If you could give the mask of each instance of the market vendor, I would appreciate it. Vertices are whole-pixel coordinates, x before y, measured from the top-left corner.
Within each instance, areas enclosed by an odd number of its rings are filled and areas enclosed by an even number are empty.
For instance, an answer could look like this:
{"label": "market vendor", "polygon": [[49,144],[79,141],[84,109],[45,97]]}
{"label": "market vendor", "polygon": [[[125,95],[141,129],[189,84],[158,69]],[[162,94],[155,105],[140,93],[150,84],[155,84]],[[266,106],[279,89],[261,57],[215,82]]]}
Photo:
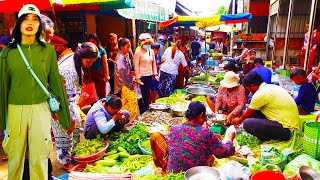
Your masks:
{"label": "market vendor", "polygon": [[210,157],[213,155],[219,158],[229,157],[234,154],[235,150],[232,143],[235,136],[235,132],[228,133],[228,140],[226,144],[222,143],[217,134],[207,128],[202,127],[202,126],[206,120],[206,110],[205,105],[198,101],[195,101],[190,103],[186,112],[185,113],[187,120],[185,123],[171,127],[171,128],[165,138],[161,133],[152,133],[150,136],[150,141],[154,163],[158,167],[162,168],[163,171],[178,173],[189,169],[196,166],[208,166]]}
{"label": "market vendor", "polygon": [[94,104],[88,112],[86,122],[84,128],[84,135],[86,139],[92,139],[96,138],[99,133],[103,138],[108,132],[113,131],[117,132],[121,130],[124,126],[126,124],[129,122],[129,116],[130,118],[129,112],[125,110],[121,110],[122,104],[122,102],[120,98],[114,95],[109,95],[105,98],[100,100]]}
{"label": "market vendor", "polygon": [[251,134],[257,137],[263,141],[274,139],[281,140],[285,141],[291,139],[291,132],[295,129],[299,130],[299,115],[297,106],[295,102],[288,92],[280,86],[269,84],[264,83],[260,75],[254,72],[251,72],[245,76],[243,80],[243,84],[245,88],[254,94],[252,98],[251,102],[248,108],[240,118],[235,118],[232,120],[228,120],[225,124],[233,124],[237,125],[243,122],[243,126],[246,131]]}
{"label": "market vendor", "polygon": [[300,90],[299,88],[298,96],[294,99],[298,107],[299,113],[301,115],[305,115],[309,114],[314,111],[315,102],[316,98],[316,90],[314,86],[311,82],[308,81],[306,73],[303,69],[299,68],[296,68],[291,72],[290,77],[297,85],[301,85]]}
{"label": "market vendor", "polygon": [[197,59],[191,62],[192,66],[192,75],[195,76],[206,72],[204,68],[202,67],[202,63],[203,59],[202,56],[199,55],[195,58]]}
{"label": "market vendor", "polygon": [[227,71],[229,72],[225,73],[224,79],[220,82],[221,86],[219,88],[216,98],[211,96],[207,96],[206,101],[211,110],[216,113],[220,113],[227,114],[227,118],[230,122],[233,118],[241,116],[243,110],[245,106],[246,101],[245,94],[245,88],[241,85],[239,83],[240,79],[237,74],[236,74],[232,71]]}

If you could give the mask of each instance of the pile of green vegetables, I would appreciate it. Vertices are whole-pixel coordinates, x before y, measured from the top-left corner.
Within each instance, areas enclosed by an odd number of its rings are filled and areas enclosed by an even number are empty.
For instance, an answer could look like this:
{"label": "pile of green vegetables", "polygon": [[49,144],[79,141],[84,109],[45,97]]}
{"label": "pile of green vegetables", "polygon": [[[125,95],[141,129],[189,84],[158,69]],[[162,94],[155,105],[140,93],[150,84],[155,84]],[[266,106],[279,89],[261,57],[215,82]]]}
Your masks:
{"label": "pile of green vegetables", "polygon": [[135,176],[135,180],[179,180],[184,179],[184,173],[180,172],[182,173],[174,174],[168,174],[163,177],[156,175],[147,175],[136,177]]}
{"label": "pile of green vegetables", "polygon": [[253,136],[249,134],[240,134],[235,137],[235,138],[238,144],[238,145],[242,146],[246,145],[251,148],[254,148],[262,143],[256,136]]}
{"label": "pile of green vegetables", "polygon": [[130,157],[130,155],[124,148],[120,147],[119,146],[117,150],[113,150],[105,154],[105,157],[101,160],[95,162],[96,165],[95,166],[91,165],[87,165],[85,169],[84,168],[84,172],[98,173],[111,174],[122,174],[124,173],[120,168],[118,165],[122,163]]}
{"label": "pile of green vegetables", "polygon": [[224,74],[219,72],[220,73],[217,73],[215,77],[213,76],[211,76],[207,74],[203,74],[196,76],[192,77],[191,80],[194,81],[203,81],[215,83],[218,83],[224,79]]}
{"label": "pile of green vegetables", "polygon": [[120,147],[124,148],[130,155],[139,154],[141,154],[141,151],[139,147],[138,146],[138,142],[141,140],[145,140],[149,135],[147,126],[144,124],[140,124],[138,125],[133,127],[128,133],[121,135],[117,134],[113,134],[110,136],[109,137],[109,146],[108,151],[117,150],[119,146]]}
{"label": "pile of green vegetables", "polygon": [[152,152],[150,142],[150,140],[147,140],[143,141],[140,143],[142,148],[149,152]]}
{"label": "pile of green vegetables", "polygon": [[[257,172],[265,170],[269,170],[282,171],[288,163],[296,157],[302,153],[300,152],[294,152],[292,149],[288,148],[282,151],[277,147],[275,146],[262,145],[261,150],[261,154],[260,159],[252,163],[249,163],[250,173],[253,174]],[[286,151],[289,150],[291,151]]]}
{"label": "pile of green vegetables", "polygon": [[102,139],[99,135],[96,139],[89,140],[87,139],[82,142],[77,144],[75,148],[72,150],[72,154],[73,154],[77,157],[83,157],[91,155],[98,152],[107,146],[105,144]]}
{"label": "pile of green vegetables", "polygon": [[133,155],[135,156],[131,156],[121,164],[120,169],[124,172],[129,173],[133,173],[148,165],[153,160],[151,155]]}
{"label": "pile of green vegetables", "polygon": [[223,80],[224,78],[224,74],[222,73],[217,73],[216,77],[215,82],[219,82]]}
{"label": "pile of green vegetables", "polygon": [[203,96],[198,96],[194,98],[191,99],[191,101],[200,101],[202,103],[206,103],[206,97],[202,95]]}

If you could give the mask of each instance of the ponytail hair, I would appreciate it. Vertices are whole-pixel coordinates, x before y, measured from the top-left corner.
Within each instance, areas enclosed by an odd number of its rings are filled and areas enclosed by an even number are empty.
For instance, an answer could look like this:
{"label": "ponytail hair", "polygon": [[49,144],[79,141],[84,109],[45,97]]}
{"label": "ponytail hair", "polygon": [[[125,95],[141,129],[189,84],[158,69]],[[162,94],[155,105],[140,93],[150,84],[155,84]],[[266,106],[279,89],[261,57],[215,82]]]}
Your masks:
{"label": "ponytail hair", "polygon": [[193,101],[195,102],[191,102],[188,107],[187,111],[185,113],[187,119],[189,120],[197,118],[201,113],[206,113],[206,109],[204,105],[205,104],[203,104],[199,101]]}
{"label": "ponytail hair", "polygon": [[181,40],[177,40],[175,44],[172,49],[171,59],[172,58],[173,59],[175,55],[177,50],[179,50],[181,46]]}
{"label": "ponytail hair", "polygon": [[[81,63],[81,59],[84,58],[98,58],[99,52],[98,47],[94,44],[90,42],[84,42],[83,44],[79,43],[77,48],[74,53],[74,60],[75,66],[79,79],[79,84],[81,87],[83,81],[82,76],[81,70],[82,68]],[[89,79],[89,71],[88,69],[84,69],[84,75],[85,79]]]}

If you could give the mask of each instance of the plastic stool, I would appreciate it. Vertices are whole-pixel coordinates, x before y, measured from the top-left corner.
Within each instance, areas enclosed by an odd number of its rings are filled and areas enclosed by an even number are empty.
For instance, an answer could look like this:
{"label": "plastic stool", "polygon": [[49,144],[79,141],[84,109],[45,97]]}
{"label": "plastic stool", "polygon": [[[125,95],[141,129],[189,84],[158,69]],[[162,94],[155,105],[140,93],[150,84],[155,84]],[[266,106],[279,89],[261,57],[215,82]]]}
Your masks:
{"label": "plastic stool", "polygon": [[264,64],[265,67],[269,67],[272,68],[272,61],[265,61]]}

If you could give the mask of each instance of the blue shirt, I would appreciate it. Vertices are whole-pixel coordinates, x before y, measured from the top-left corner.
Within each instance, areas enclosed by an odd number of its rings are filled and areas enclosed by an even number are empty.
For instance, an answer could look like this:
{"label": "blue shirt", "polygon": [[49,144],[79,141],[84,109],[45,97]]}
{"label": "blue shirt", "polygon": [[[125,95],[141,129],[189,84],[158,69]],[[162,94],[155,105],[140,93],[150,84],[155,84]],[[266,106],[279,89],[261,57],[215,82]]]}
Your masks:
{"label": "blue shirt", "polygon": [[191,46],[192,54],[193,55],[199,55],[199,50],[201,47],[200,43],[195,41],[193,43],[192,41],[190,48]]}
{"label": "blue shirt", "polygon": [[104,48],[100,48],[102,49],[99,49],[99,53],[98,57],[95,62],[93,62],[91,69],[94,70],[96,70],[97,71],[102,69],[103,68],[102,57],[103,55],[107,54],[106,50]]}
{"label": "blue shirt", "polygon": [[[8,34],[2,33],[4,34],[0,34],[0,44],[2,44],[6,46],[12,41],[10,36]],[[2,50],[3,49],[0,49],[0,53]]]}
{"label": "blue shirt", "polygon": [[84,128],[84,132],[85,134],[89,130],[92,125],[97,124],[97,126],[100,132],[104,134],[109,132],[115,125],[115,121],[112,118],[112,117],[107,111],[104,107],[102,103],[103,103],[104,99],[101,99],[92,106],[89,111],[87,115],[87,116]]}
{"label": "blue shirt", "polygon": [[315,103],[316,97],[316,90],[314,86],[311,82],[306,83],[302,84],[299,90],[298,96],[295,99],[295,103],[296,101],[297,106],[303,109],[308,112],[313,112],[314,110]]}
{"label": "blue shirt", "polygon": [[262,65],[260,65],[250,71],[255,72],[261,76],[263,81],[268,84],[271,84],[271,78],[272,74],[270,70]]}

